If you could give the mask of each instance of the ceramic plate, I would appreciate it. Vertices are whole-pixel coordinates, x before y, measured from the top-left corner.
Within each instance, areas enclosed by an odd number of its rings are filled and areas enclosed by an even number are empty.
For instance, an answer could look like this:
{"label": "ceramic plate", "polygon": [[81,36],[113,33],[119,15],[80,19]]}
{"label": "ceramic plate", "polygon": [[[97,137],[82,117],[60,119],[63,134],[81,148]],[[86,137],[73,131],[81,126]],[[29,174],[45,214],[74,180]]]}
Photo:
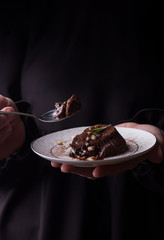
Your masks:
{"label": "ceramic plate", "polygon": [[91,157],[86,160],[82,160],[76,159],[69,157],[69,153],[71,149],[69,145],[72,141],[72,138],[76,135],[81,133],[87,127],[80,127],[78,128],[74,128],[60,131],[49,134],[39,138],[32,142],[31,147],[34,152],[41,157],[48,160],[57,162],[59,163],[72,165],[77,166],[88,167],[102,165],[117,164],[137,157],[144,154],[152,149],[156,143],[156,139],[154,135],[146,131],[137,129],[131,128],[116,127],[118,131],[123,137],[126,141],[127,145],[127,150],[122,154],[117,155],[99,160],[93,160]]}

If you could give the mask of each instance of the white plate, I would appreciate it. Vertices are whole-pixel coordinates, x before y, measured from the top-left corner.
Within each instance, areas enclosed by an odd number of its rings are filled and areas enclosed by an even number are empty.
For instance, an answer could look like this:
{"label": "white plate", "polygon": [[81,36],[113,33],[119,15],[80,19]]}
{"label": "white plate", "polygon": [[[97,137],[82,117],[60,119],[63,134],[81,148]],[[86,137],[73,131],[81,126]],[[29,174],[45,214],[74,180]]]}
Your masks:
{"label": "white plate", "polygon": [[[94,166],[102,165],[117,164],[137,157],[144,154],[152,149],[156,143],[156,139],[154,135],[146,131],[137,129],[131,128],[116,127],[119,132],[124,138],[126,141],[128,146],[127,151],[122,154],[102,159],[103,160],[92,160],[94,159],[82,160],[76,159],[69,157],[69,153],[71,149],[69,145],[71,143],[72,139],[75,135],[80,134],[87,127],[81,127],[77,128],[74,128],[52,133],[39,138],[32,142],[31,147],[34,152],[38,155],[47,160],[54,161],[59,163],[72,165],[77,166],[89,167]],[[60,142],[65,142],[61,145],[57,144]]]}

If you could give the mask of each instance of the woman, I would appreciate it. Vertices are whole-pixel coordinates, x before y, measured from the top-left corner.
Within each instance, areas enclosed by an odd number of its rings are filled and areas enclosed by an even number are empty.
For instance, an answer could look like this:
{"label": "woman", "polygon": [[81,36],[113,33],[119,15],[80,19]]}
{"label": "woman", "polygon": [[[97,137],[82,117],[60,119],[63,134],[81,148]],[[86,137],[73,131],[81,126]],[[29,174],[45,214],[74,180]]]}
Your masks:
{"label": "woman", "polygon": [[[80,97],[82,104],[82,110],[73,117],[61,122],[53,124],[48,124],[12,115],[0,115],[0,157],[1,161],[0,214],[0,239],[45,239],[76,240],[89,238],[109,240],[136,239],[163,239],[164,235],[162,224],[159,219],[164,213],[163,205],[164,195],[164,172],[163,161],[164,139],[162,131],[164,127],[163,96],[162,82],[163,72],[162,61],[163,53],[162,14],[162,8],[157,9],[156,5],[143,6],[138,8],[139,3],[129,1],[116,3],[111,1],[109,8],[106,2],[99,3],[83,2],[70,3],[58,1],[42,3],[33,2],[30,6],[21,5],[21,11],[17,11],[18,5],[2,6],[0,44],[0,77],[0,106],[0,110],[32,112],[39,115],[53,108],[55,101],[64,101],[74,93]],[[157,144],[153,150],[140,158],[115,166],[106,166],[94,168],[76,168],[72,166],[51,163],[35,155],[30,148],[31,141],[44,134],[72,127],[91,125],[96,123],[105,123],[120,124],[125,127],[133,127],[146,130],[154,134],[157,139]],[[72,173],[76,174],[63,174],[63,172]]]}

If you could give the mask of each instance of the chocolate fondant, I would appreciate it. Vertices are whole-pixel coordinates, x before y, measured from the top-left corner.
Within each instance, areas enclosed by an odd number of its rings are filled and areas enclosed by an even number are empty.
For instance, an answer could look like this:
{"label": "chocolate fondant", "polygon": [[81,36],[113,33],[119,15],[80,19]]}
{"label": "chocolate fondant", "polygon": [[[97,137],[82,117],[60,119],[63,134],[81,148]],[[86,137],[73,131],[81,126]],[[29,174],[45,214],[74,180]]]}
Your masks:
{"label": "chocolate fondant", "polygon": [[84,159],[90,157],[94,157],[94,159],[102,159],[106,157],[113,156],[122,153],[126,150],[126,142],[125,140],[120,134],[114,126],[110,125],[102,124],[97,124],[99,125],[94,125],[85,129],[81,134],[77,135],[73,138],[72,142],[70,145],[72,149],[71,150],[70,155],[71,157],[82,158]]}
{"label": "chocolate fondant", "polygon": [[56,112],[54,116],[54,118],[59,119],[71,116],[72,115],[81,109],[81,103],[79,97],[75,94],[73,94],[67,101],[63,102],[56,102],[55,105]]}

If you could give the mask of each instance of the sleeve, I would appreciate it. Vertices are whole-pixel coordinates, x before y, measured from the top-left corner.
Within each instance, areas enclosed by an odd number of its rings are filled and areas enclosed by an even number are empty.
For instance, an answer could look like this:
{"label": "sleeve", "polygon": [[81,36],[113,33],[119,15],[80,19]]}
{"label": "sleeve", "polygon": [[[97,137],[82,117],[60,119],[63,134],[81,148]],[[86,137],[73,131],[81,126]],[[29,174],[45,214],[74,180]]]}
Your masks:
{"label": "sleeve", "polygon": [[[0,185],[3,186],[5,185],[17,183],[30,176],[31,173],[31,176],[35,170],[40,168],[38,168],[38,164],[42,164],[42,162],[32,151],[30,146],[32,141],[40,136],[41,134],[38,129],[36,125],[34,120],[31,118],[22,116],[22,121],[24,122],[26,133],[26,139],[24,145],[19,150],[8,157],[1,162],[0,171]],[[30,104],[26,103],[28,102],[21,102],[16,103],[16,104],[20,112],[21,111],[26,112],[30,112]]]}
{"label": "sleeve", "polygon": [[[140,184],[144,187],[154,192],[158,192],[160,194],[164,195],[164,161],[158,164],[154,164],[150,162],[147,160],[148,161],[144,161],[137,166],[136,168],[131,171],[133,175],[139,183]],[[164,130],[164,110],[158,109],[144,109],[136,113],[136,114],[133,118],[128,121],[131,121],[136,122],[140,124],[150,124],[156,126],[162,130],[163,132]]]}

